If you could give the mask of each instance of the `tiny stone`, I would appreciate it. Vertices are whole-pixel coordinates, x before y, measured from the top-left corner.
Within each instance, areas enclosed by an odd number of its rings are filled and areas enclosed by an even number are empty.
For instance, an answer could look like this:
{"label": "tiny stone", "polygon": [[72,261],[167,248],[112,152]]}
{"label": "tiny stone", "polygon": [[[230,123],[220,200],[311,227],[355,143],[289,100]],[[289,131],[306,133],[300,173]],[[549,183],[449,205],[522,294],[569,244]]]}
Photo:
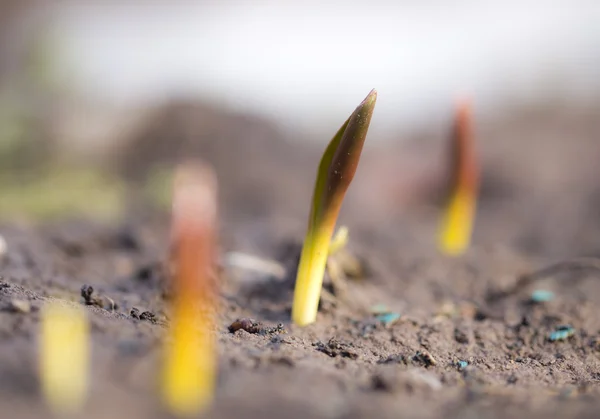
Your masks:
{"label": "tiny stone", "polygon": [[552,301],[555,297],[554,293],[552,291],[544,290],[536,290],[532,292],[531,296],[531,300],[536,303],[542,303]]}
{"label": "tiny stone", "polygon": [[11,311],[18,313],[29,313],[31,310],[31,306],[29,302],[25,300],[16,299],[12,299],[10,303],[10,307]]}
{"label": "tiny stone", "polygon": [[7,252],[8,246],[6,241],[3,236],[0,235],[0,258],[4,256]]}
{"label": "tiny stone", "polygon": [[398,320],[399,320],[401,316],[399,313],[395,313],[389,312],[391,313],[380,314],[376,316],[376,319],[385,325],[390,325],[394,323]]}
{"label": "tiny stone", "polygon": [[380,303],[372,306],[371,305],[370,311],[372,314],[377,315],[389,313],[389,309],[388,308],[385,304]]}
{"label": "tiny stone", "polygon": [[87,303],[89,302],[94,291],[93,287],[89,285],[83,285],[81,289],[81,295]]}
{"label": "tiny stone", "polygon": [[254,320],[249,318],[241,318],[243,319],[238,319],[232,323],[229,327],[229,332],[233,333],[241,329],[249,333],[258,333],[260,329],[260,324]]}
{"label": "tiny stone", "polygon": [[136,319],[139,319],[140,313],[139,309],[135,307],[133,307],[130,312],[130,316]]}
{"label": "tiny stone", "polygon": [[556,328],[555,331],[550,334],[549,339],[551,341],[556,341],[565,340],[570,337],[574,335],[575,331],[575,329],[569,325],[563,325]]}

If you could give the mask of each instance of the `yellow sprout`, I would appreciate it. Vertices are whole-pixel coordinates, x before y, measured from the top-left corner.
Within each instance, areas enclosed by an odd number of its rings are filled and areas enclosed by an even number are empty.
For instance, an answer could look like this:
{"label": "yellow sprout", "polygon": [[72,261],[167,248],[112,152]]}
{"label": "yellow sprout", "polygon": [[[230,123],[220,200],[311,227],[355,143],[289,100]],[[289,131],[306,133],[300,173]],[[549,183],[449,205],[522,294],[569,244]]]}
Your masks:
{"label": "yellow sprout", "polygon": [[304,326],[312,323],[316,320],[324,273],[333,232],[344,196],[355,174],[376,102],[377,94],[373,89],[340,128],[327,147],[319,164],[313,196],[308,228],[304,242],[297,274],[292,311],[292,319],[297,325]]}
{"label": "yellow sprout", "polygon": [[40,359],[40,372],[42,391],[48,404],[58,415],[72,414],[80,410],[85,402],[88,391],[89,345],[89,326],[86,313],[82,307],[65,305],[55,302],[50,302],[44,307],[41,314]]}
{"label": "yellow sprout", "polygon": [[214,316],[216,309],[216,285],[214,281],[214,266],[216,250],[216,231],[217,215],[216,180],[213,172],[209,167],[189,164],[179,169],[175,181],[175,190],[173,202],[173,219],[172,236],[176,274],[173,283],[172,321],[165,347],[162,381],[162,390],[163,400],[168,410],[177,417],[192,416],[208,407],[213,398],[217,370],[216,345],[213,334]]}
{"label": "yellow sprout", "polygon": [[185,313],[186,307],[181,307],[174,314],[171,330],[171,340],[166,346],[163,391],[164,400],[169,410],[175,415],[181,417],[189,417],[208,407],[213,397],[216,372],[216,353],[215,344],[204,328],[210,325],[209,321],[200,319],[192,312]]}
{"label": "yellow sprout", "polygon": [[449,255],[460,255],[468,249],[470,243],[477,205],[478,171],[474,146],[474,141],[472,129],[472,120],[470,107],[467,102],[460,102],[457,108],[456,120],[452,138],[452,173],[450,191],[440,231],[439,244],[440,250]]}

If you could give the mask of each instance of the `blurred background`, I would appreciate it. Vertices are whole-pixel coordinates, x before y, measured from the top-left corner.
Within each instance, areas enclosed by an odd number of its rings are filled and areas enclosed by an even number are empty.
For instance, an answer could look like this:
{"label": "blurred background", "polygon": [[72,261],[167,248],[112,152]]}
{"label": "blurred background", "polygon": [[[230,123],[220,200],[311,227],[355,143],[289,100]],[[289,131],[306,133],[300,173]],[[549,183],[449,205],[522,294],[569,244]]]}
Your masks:
{"label": "blurred background", "polygon": [[[0,7],[0,214],[5,219],[32,218],[45,219],[72,213],[111,218],[145,202],[165,206],[171,166],[184,157],[200,156],[216,165],[229,218],[266,217],[276,211],[304,219],[317,160],[327,141],[372,87],[378,90],[379,98],[363,160],[350,199],[357,214],[367,208],[382,219],[392,220],[415,202],[430,202],[443,177],[444,160],[454,103],[465,96],[473,102],[484,172],[482,199],[500,214],[524,201],[531,212],[516,215],[518,223],[595,219],[600,191],[594,181],[600,156],[598,112],[600,108],[600,3],[596,0],[479,2],[474,0],[440,1],[274,1],[68,1],[57,2],[4,0]],[[581,228],[580,224],[569,227],[569,234],[580,239]],[[286,191],[301,197],[291,201]]]}

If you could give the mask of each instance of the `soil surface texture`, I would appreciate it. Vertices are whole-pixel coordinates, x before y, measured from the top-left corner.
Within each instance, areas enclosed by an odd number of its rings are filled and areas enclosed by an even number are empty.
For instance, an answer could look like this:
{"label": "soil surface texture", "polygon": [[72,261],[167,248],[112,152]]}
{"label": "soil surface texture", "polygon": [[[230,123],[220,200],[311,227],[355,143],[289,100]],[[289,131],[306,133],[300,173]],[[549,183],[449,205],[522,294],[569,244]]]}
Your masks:
{"label": "soil surface texture", "polygon": [[[122,152],[121,170],[137,182],[144,174],[135,150],[143,150],[145,162],[177,161],[181,157],[199,156],[214,166],[220,181],[221,309],[215,329],[219,345],[219,373],[216,399],[206,418],[410,418],[598,417],[600,409],[600,187],[597,174],[600,123],[592,112],[565,113],[561,109],[519,113],[520,117],[491,122],[478,130],[484,175],[473,245],[464,256],[453,258],[440,254],[435,247],[440,210],[436,197],[442,180],[433,174],[444,138],[430,142],[430,149],[368,144],[338,223],[349,226],[350,240],[336,278],[326,277],[317,323],[301,329],[291,324],[290,315],[295,274],[306,224],[317,163],[323,146],[283,141],[278,132],[246,119],[225,120],[211,129],[220,142],[201,139],[202,119],[186,108],[170,110]],[[90,397],[81,418],[167,418],[160,408],[157,386],[162,337],[168,324],[168,213],[138,210],[134,213],[115,224],[73,219],[42,224],[4,223],[0,231],[8,246],[0,261],[0,418],[51,418],[40,393],[37,362],[40,309],[47,300],[56,299],[85,306],[91,320],[92,350]],[[234,251],[256,256],[285,268],[280,275],[228,266],[227,255]],[[164,141],[178,141],[178,155],[167,156]]]}

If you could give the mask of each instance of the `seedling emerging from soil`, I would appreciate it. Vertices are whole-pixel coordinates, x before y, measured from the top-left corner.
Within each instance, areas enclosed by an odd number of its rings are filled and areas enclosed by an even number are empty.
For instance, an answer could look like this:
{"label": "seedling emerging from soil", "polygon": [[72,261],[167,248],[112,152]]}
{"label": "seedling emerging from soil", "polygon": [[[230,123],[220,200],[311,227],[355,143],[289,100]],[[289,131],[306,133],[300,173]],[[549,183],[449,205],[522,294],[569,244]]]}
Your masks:
{"label": "seedling emerging from soil", "polygon": [[175,276],[173,286],[173,299],[171,316],[170,339],[166,344],[165,359],[163,374],[163,396],[167,409],[176,416],[193,416],[208,406],[212,400],[214,391],[216,371],[216,344],[213,334],[213,328],[217,306],[216,285],[214,281],[214,269],[216,258],[216,233],[217,215],[216,180],[213,172],[208,167],[197,165],[188,165],[181,168],[176,175],[173,208],[172,242],[174,255]]}
{"label": "seedling emerging from soil", "polygon": [[373,89],[364,100],[344,123],[332,139],[325,151],[319,164],[309,220],[308,229],[304,242],[297,274],[292,312],[292,321],[301,326],[313,323],[316,319],[324,272],[333,232],[344,196],[354,176],[375,106],[377,94]]}
{"label": "seedling emerging from soil", "polygon": [[41,321],[40,352],[40,373],[42,390],[47,402],[52,410],[58,415],[74,414],[81,409],[85,401],[88,390],[89,346],[89,323],[85,312],[81,307],[64,305],[50,301],[43,309]]}
{"label": "seedling emerging from soil", "polygon": [[474,144],[471,109],[469,102],[463,101],[457,105],[455,120],[452,135],[452,172],[448,200],[443,218],[439,240],[440,251],[450,255],[459,255],[465,252],[470,243],[476,209],[479,175]]}

